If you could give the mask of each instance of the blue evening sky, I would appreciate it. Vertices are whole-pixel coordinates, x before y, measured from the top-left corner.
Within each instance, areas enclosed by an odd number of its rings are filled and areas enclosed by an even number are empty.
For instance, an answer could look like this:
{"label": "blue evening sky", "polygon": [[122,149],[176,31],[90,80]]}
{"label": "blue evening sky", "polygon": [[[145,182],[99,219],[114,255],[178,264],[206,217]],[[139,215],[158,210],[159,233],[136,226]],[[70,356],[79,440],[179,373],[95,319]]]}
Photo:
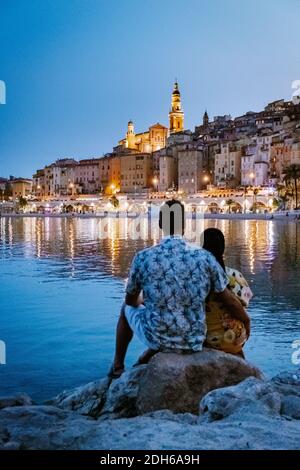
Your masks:
{"label": "blue evening sky", "polygon": [[184,107],[186,128],[192,128],[201,122],[203,113],[206,107],[210,116],[229,113],[236,116],[250,110],[260,110],[268,102],[280,98],[291,99],[291,81],[300,78],[300,0],[32,0],[0,0],[0,79],[7,83],[7,105],[0,105],[0,176],[31,176],[35,169],[64,156],[79,158],[99,156],[111,149],[124,134],[129,118],[134,120],[138,132],[158,121],[168,126],[168,114],[174,78],[178,78]]}

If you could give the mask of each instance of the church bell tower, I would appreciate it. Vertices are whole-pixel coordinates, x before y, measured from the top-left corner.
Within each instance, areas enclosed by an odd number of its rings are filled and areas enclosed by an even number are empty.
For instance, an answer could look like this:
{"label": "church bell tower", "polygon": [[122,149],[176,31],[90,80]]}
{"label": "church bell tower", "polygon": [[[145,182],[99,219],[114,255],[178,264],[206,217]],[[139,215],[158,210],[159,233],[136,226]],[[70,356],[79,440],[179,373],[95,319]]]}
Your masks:
{"label": "church bell tower", "polygon": [[184,129],[184,113],[181,106],[181,100],[180,93],[177,81],[176,79],[174,86],[173,92],[172,93],[171,110],[169,113],[169,123],[170,133],[174,133],[183,131]]}
{"label": "church bell tower", "polygon": [[135,149],[136,147],[136,141],[135,143],[136,138],[135,137],[134,124],[132,120],[131,119],[128,123],[126,137],[126,147],[131,149]]}

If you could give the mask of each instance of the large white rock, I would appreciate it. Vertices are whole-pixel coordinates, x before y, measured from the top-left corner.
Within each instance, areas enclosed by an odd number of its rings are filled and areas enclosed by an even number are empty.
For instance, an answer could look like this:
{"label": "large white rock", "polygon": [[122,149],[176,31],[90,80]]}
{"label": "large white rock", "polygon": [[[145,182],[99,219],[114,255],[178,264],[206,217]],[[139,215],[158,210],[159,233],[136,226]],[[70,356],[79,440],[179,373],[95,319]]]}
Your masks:
{"label": "large white rock", "polygon": [[279,415],[281,408],[281,398],[279,393],[275,391],[274,387],[270,383],[251,377],[236,385],[224,388],[219,388],[208,393],[200,402],[200,421],[208,420],[213,421],[223,419],[231,415],[236,414],[244,417],[248,414]]}
{"label": "large white rock", "polygon": [[234,414],[222,420],[206,423],[197,424],[197,416],[173,414],[169,411],[160,411],[148,415],[127,419],[123,419],[99,421],[81,415],[75,412],[62,410],[49,406],[19,407],[7,408],[0,411],[0,449],[79,449],[90,450],[125,449],[161,450],[172,449],[211,449],[299,449],[300,421],[290,420],[275,417],[268,414],[246,413],[244,420]]}
{"label": "large white rock", "polygon": [[258,378],[263,378],[261,371],[241,358],[227,353],[209,349],[204,349],[200,352],[191,354],[158,353],[151,359],[145,372],[140,379],[137,405],[138,413],[142,414],[161,409],[168,409],[180,413],[189,412],[198,414],[199,402],[202,397],[212,390],[236,384],[251,376]]}
{"label": "large white rock", "polygon": [[163,409],[167,409],[181,413],[185,412],[198,414],[199,401],[206,393],[213,389],[239,383],[249,376],[262,377],[262,373],[255,367],[239,357],[209,349],[205,349],[198,353],[191,354],[159,353],[152,358],[148,365],[136,367],[128,370],[119,378],[111,382],[107,379],[91,383],[69,391],[65,391],[47,403],[63,409],[73,410],[79,413],[101,419],[112,418],[132,417],[149,412]]}
{"label": "large white rock", "polygon": [[146,365],[133,368],[122,374],[120,378],[112,382],[107,393],[105,404],[101,412],[102,418],[107,417],[111,418],[132,417],[138,415],[137,404],[137,398],[140,385],[140,381],[148,366]]}
{"label": "large white rock", "polygon": [[293,371],[286,371],[282,372],[274,377],[271,382],[277,392],[281,395],[282,407],[281,412],[284,416],[289,417],[295,419],[300,419],[300,369]]}
{"label": "large white rock", "polygon": [[33,403],[31,398],[26,394],[22,393],[24,394],[18,394],[12,397],[0,397],[0,409],[7,408],[5,407],[23,406],[30,405]]}
{"label": "large white rock", "polygon": [[71,390],[65,391],[46,403],[65,410],[71,410],[76,411],[81,414],[96,417],[99,415],[105,403],[107,391],[111,381],[107,378],[89,383]]}

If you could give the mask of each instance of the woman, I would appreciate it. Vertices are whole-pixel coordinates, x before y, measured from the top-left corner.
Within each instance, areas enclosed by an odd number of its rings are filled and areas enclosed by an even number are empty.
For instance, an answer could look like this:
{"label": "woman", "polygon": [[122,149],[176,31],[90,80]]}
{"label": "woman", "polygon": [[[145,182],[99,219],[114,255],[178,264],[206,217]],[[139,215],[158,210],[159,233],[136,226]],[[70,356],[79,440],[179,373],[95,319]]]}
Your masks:
{"label": "woman", "polygon": [[[231,313],[227,311],[217,299],[215,294],[211,293],[206,300],[206,319],[207,327],[206,346],[244,357],[243,351],[243,347],[248,338],[244,324],[239,320],[232,317]],[[228,287],[239,299],[244,307],[247,307],[253,295],[247,282],[241,273],[235,269],[225,267],[224,261],[225,239],[223,234],[219,229],[209,228],[203,232],[203,248],[212,253],[215,257],[228,276]]]}

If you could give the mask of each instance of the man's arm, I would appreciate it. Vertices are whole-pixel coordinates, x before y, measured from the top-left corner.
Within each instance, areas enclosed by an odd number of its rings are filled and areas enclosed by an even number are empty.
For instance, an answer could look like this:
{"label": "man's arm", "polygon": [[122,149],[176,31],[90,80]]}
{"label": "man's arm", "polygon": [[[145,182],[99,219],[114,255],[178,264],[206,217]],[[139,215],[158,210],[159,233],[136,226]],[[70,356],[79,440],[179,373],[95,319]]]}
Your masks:
{"label": "man's arm", "polygon": [[131,306],[135,307],[139,306],[143,301],[139,298],[142,290],[140,275],[140,266],[139,255],[137,254],[134,259],[131,266],[127,283],[126,288],[125,304]]}
{"label": "man's arm", "polygon": [[233,317],[243,322],[245,326],[248,338],[250,335],[250,318],[238,299],[227,287],[223,292],[215,293],[217,298],[226,308],[231,313]]}
{"label": "man's arm", "polygon": [[139,306],[141,304],[140,297],[140,292],[137,292],[132,294],[126,293],[125,301],[126,305],[132,306],[135,307]]}

